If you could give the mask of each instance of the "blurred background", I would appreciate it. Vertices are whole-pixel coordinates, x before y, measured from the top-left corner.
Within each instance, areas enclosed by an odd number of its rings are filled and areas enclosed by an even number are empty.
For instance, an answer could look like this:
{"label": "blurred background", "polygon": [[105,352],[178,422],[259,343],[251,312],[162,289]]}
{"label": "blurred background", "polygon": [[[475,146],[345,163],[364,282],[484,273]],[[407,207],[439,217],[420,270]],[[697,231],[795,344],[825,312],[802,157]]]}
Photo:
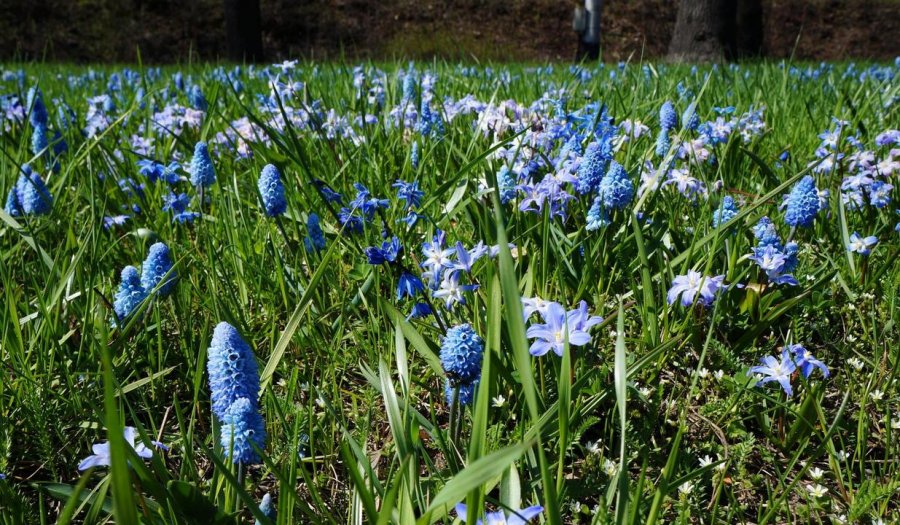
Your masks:
{"label": "blurred background", "polygon": [[668,58],[697,60],[762,56],[814,60],[870,59],[891,60],[900,53],[900,0],[589,0],[432,0],[0,0],[0,59],[76,62],[130,62],[161,63],[223,59],[274,62],[288,58],[335,59],[445,58],[451,60],[494,61],[564,61],[596,57],[598,48],[604,61]]}

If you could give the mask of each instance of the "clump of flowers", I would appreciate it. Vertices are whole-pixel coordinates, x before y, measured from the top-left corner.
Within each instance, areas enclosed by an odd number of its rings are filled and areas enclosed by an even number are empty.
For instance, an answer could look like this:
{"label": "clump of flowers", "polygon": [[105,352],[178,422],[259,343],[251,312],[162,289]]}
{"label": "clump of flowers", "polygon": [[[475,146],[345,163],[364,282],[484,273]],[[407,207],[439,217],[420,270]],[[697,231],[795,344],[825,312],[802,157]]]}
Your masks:
{"label": "clump of flowers", "polygon": [[766,356],[761,359],[762,365],[751,367],[748,371],[748,375],[758,374],[762,376],[756,386],[760,386],[770,382],[778,382],[785,393],[790,397],[793,393],[791,381],[794,372],[799,369],[804,378],[809,378],[816,368],[820,369],[824,377],[829,377],[829,371],[826,365],[816,358],[800,344],[792,344],[783,348],[779,359],[774,356]]}
{"label": "clump of flowers", "polygon": [[285,195],[285,188],[281,179],[281,175],[277,168],[271,164],[267,164],[262,171],[258,181],[258,188],[262,201],[264,211],[267,216],[272,217],[283,215],[287,209],[287,203]]}
{"label": "clump of flowers", "polygon": [[690,306],[696,302],[706,307],[710,306],[718,295],[724,288],[724,275],[714,276],[705,276],[695,270],[689,270],[687,274],[674,277],[671,288],[667,291],[667,301],[671,305],[680,299],[682,306]]}
{"label": "clump of flowers", "polygon": [[797,267],[799,247],[797,243],[793,241],[783,245],[772,221],[766,217],[762,217],[753,228],[754,235],[757,240],[757,244],[749,258],[759,266],[765,273],[769,282],[775,284],[786,284],[794,286],[798,284],[796,280],[791,273]]}
{"label": "clump of flowers", "polygon": [[140,304],[147,296],[147,292],[141,284],[141,280],[137,269],[133,266],[126,266],[121,273],[121,278],[119,288],[115,296],[114,303],[114,310],[117,317],[120,321],[129,316]]}
{"label": "clump of flowers", "polygon": [[735,217],[739,211],[738,207],[734,200],[731,196],[725,196],[722,201],[718,209],[713,213],[712,224],[714,228],[718,228],[722,224],[726,223]]}
{"label": "clump of flowers", "polygon": [[143,263],[141,275],[141,284],[148,293],[159,286],[158,292],[160,299],[169,296],[173,291],[178,278],[177,272],[173,271],[174,263],[172,259],[170,250],[166,244],[161,242],[157,242],[152,245],[149,250],[146,258]]}
{"label": "clump of flowers", "polygon": [[52,208],[53,198],[40,175],[32,170],[29,165],[25,165],[16,183],[8,192],[4,209],[10,216],[30,215],[34,216],[49,214]]}
{"label": "clump of flowers", "polygon": [[257,363],[252,350],[236,329],[226,322],[221,322],[215,327],[208,354],[207,368],[213,412],[223,424],[219,441],[233,463],[252,464],[260,462],[257,450],[264,448],[266,435],[262,418],[259,412],[258,400],[260,385]]}
{"label": "clump of flowers", "polygon": [[216,179],[215,170],[209,152],[207,143],[202,141],[195,144],[194,153],[190,165],[190,182],[197,188],[205,188],[210,186],[215,183]]}
{"label": "clump of flowers", "polygon": [[[529,351],[533,356],[542,356],[553,350],[558,356],[562,357],[566,342],[571,346],[583,346],[589,344],[591,340],[589,332],[590,328],[602,322],[602,317],[589,315],[586,301],[581,301],[578,307],[567,312],[560,303],[552,302],[533,307],[532,312],[539,312],[544,322],[529,326],[526,332],[527,338],[536,340],[531,344]],[[526,313],[530,309],[526,303]]]}
{"label": "clump of flowers", "polygon": [[793,227],[811,227],[820,208],[819,194],[812,176],[807,175],[799,181],[785,198],[784,205],[786,209],[785,214],[785,223]]}
{"label": "clump of flowers", "polygon": [[472,401],[480,378],[484,349],[483,340],[469,324],[462,324],[449,329],[441,344],[440,357],[441,363],[446,375],[445,388],[448,404],[452,404],[456,389],[460,390],[458,400],[461,405],[469,405]]}

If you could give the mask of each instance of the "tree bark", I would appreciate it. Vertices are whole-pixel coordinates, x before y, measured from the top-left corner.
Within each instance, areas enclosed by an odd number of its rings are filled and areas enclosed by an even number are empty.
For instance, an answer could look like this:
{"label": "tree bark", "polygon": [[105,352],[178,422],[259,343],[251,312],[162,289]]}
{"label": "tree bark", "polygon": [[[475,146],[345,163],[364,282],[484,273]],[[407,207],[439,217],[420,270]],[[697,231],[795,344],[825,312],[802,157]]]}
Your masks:
{"label": "tree bark", "polygon": [[582,11],[582,21],[583,26],[578,33],[579,40],[576,55],[576,61],[591,61],[599,59],[600,53],[600,27],[602,7],[602,0],[585,0],[584,8]]}
{"label": "tree bark", "polygon": [[260,5],[259,0],[224,0],[224,11],[226,26],[226,34],[228,58],[238,62],[256,62],[264,60],[262,43]]}
{"label": "tree bark", "polygon": [[735,45],[736,0],[680,0],[674,32],[669,48],[668,55],[669,60],[698,62],[721,61],[733,57]]}

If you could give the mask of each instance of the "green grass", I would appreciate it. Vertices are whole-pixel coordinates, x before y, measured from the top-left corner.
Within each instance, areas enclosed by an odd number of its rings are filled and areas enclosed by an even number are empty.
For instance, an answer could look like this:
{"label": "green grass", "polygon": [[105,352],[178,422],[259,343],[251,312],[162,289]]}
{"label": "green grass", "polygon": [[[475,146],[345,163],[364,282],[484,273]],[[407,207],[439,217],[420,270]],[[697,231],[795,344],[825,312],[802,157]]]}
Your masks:
{"label": "green grass", "polygon": [[[523,147],[524,128],[488,137],[473,128],[474,115],[453,118],[441,139],[383,125],[401,98],[403,64],[364,64],[385,70],[386,105],[380,108],[355,94],[351,64],[310,63],[297,66],[303,90],[264,115],[255,96],[270,93],[265,80],[243,72],[238,93],[207,64],[179,68],[204,94],[210,105],[198,128],[185,127],[180,136],[153,130],[156,161],[189,160],[195,143],[234,129],[233,121],[245,116],[270,138],[248,143],[253,157],[239,158],[227,148],[213,158],[218,179],[203,204],[187,182],[177,184],[203,216],[187,226],[161,210],[166,184],[147,182],[142,200],[121,190],[117,180],[147,181],[138,173],[130,136],[149,132],[154,102],[161,111],[166,87],[189,106],[165,68],[159,80],[140,66],[141,79],[115,93],[117,109],[108,128],[95,139],[82,137],[88,97],[105,93],[112,69],[46,65],[6,65],[5,70],[25,69],[27,80],[3,79],[0,92],[21,97],[34,84],[42,88],[52,124],[70,145],[53,174],[46,156],[32,155],[30,126],[6,121],[0,137],[0,187],[4,197],[26,162],[44,176],[55,202],[48,216],[13,216],[0,211],[0,357],[0,523],[201,523],[268,522],[257,506],[264,493],[272,493],[280,523],[452,523],[455,503],[468,502],[471,522],[478,509],[545,507],[540,523],[831,523],[840,515],[853,522],[900,519],[897,314],[900,277],[896,208],[849,210],[841,201],[840,180],[851,171],[846,159],[832,174],[816,174],[817,186],[831,191],[828,211],[819,212],[813,227],[790,232],[777,205],[798,179],[811,172],[819,133],[832,128],[832,116],[849,121],[839,148],[850,154],[849,135],[884,157],[874,136],[899,124],[897,81],[843,75],[845,64],[822,70],[818,79],[803,79],[774,63],[715,69],[653,64],[589,68],[590,77],[555,64],[552,71],[503,64],[463,72],[452,63],[417,64],[436,75],[435,100],[471,94],[484,103],[513,99],[526,108],[550,90],[564,90],[569,113],[599,101],[616,120],[639,119],[652,128],[648,136],[625,144],[614,154],[637,186],[643,160],[652,160],[660,105],[670,99],[681,110],[695,100],[701,120],[715,120],[714,107],[735,106],[737,115],[764,106],[765,132],[744,143],[737,134],[710,149],[718,162],[692,165],[690,174],[706,183],[710,195],[693,202],[667,186],[635,200],[598,231],[584,228],[589,197],[572,200],[566,220],[502,205],[496,187],[502,149]],[[268,436],[262,465],[236,467],[226,458],[210,408],[206,358],[213,327],[222,320],[234,324],[255,351],[261,376],[260,404]],[[418,267],[421,245],[441,227],[451,243],[499,245],[499,255],[478,261],[470,279],[481,286],[451,313],[433,298],[442,322],[406,319],[412,300],[396,301],[397,271],[367,264],[363,248],[380,245],[383,226],[401,239],[405,267]],[[583,299],[603,320],[586,346],[565,345],[564,355],[531,356],[519,298],[537,296],[572,307]],[[137,313],[114,327],[111,305],[122,267],[139,264],[154,241],[166,241],[176,259],[179,281],[171,298],[144,300]],[[448,407],[439,355],[444,327],[469,322],[486,342],[481,383],[470,407]],[[748,255],[755,244],[751,228],[765,214],[800,246],[797,287],[768,285]],[[831,376],[794,377],[791,398],[775,386],[756,387],[746,370],[789,343],[801,343],[829,366]],[[392,203],[359,235],[342,235],[334,212],[313,183],[317,178],[352,200],[356,181]],[[373,113],[383,124],[354,128],[364,140],[328,136],[321,128],[274,129],[271,117],[315,105],[349,118]],[[665,297],[673,278],[691,269],[725,277],[727,288],[710,308],[669,305]],[[288,213],[275,221],[261,213],[256,179],[267,162],[279,166],[287,189]],[[391,185],[396,179],[418,180],[425,193],[419,212],[428,216],[411,229],[398,220],[406,214]],[[121,439],[123,426],[137,426],[142,441],[159,440],[171,449],[144,461]],[[110,440],[112,465],[80,473],[76,467],[96,443]],[[308,213],[320,215],[328,247],[319,253],[303,249]],[[741,213],[717,230],[710,222],[725,193],[742,200]],[[849,252],[844,247],[854,230],[881,241],[868,258]],[[102,220],[137,202],[142,209],[122,226],[104,230]],[[79,123],[64,129],[56,110],[63,101],[74,109]],[[421,163],[416,169],[409,159],[412,141],[420,143]],[[819,483],[828,493],[816,499],[806,487]],[[526,120],[537,131],[549,121]],[[680,97],[678,83],[693,94]]]}

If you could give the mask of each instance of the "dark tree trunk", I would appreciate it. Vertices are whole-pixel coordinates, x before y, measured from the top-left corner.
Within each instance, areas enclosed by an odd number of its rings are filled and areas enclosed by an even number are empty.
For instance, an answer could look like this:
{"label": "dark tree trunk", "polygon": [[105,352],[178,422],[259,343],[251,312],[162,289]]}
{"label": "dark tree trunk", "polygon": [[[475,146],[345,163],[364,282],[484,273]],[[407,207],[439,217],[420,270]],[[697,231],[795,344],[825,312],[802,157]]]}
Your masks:
{"label": "dark tree trunk", "polygon": [[263,60],[263,50],[262,46],[260,5],[259,0],[224,0],[224,13],[225,17],[228,58],[238,62],[257,62]]}
{"label": "dark tree trunk", "polygon": [[675,28],[668,52],[669,60],[699,62],[719,61],[733,57],[735,44],[736,0],[681,0],[679,4]]}
{"label": "dark tree trunk", "polygon": [[763,8],[761,0],[737,0],[736,19],[736,54],[738,58],[758,57],[764,54],[763,43]]}
{"label": "dark tree trunk", "polygon": [[598,60],[600,55],[600,27],[602,7],[602,0],[585,0],[585,7],[580,12],[576,11],[576,20],[575,24],[578,35],[578,47],[576,55],[576,61],[591,61]]}

